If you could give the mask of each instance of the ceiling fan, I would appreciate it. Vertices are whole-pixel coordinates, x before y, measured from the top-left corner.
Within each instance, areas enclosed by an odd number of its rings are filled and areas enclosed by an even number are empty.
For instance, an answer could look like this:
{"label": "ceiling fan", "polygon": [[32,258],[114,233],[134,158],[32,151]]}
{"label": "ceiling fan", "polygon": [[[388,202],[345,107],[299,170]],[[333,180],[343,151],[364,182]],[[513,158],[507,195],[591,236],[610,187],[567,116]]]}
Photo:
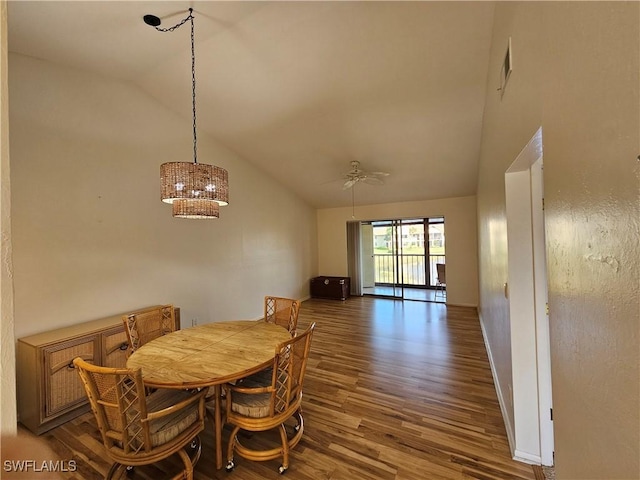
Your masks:
{"label": "ceiling fan", "polygon": [[345,173],[343,177],[345,181],[343,185],[344,190],[348,189],[354,186],[356,183],[361,182],[374,185],[380,185],[384,183],[381,177],[385,177],[389,175],[389,173],[383,172],[368,172],[361,169],[359,161],[351,161],[351,166],[352,168],[349,172]]}

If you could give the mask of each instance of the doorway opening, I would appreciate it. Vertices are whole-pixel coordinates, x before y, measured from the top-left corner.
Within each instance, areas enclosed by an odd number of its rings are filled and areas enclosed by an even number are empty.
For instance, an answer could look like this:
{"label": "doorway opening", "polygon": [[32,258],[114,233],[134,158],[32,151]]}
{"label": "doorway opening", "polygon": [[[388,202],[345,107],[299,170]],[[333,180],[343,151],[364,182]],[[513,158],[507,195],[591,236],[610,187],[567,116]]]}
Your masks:
{"label": "doorway opening", "polygon": [[552,466],[554,445],[553,432],[550,351],[549,320],[547,310],[547,282],[543,186],[543,153],[542,132],[540,128],[505,173],[506,218],[508,253],[508,289],[509,317],[511,336],[511,362],[512,376],[509,395],[505,398],[511,398],[512,416],[505,421],[514,457],[527,462]]}
{"label": "doorway opening", "polygon": [[446,283],[444,279],[443,267],[446,263],[445,240],[445,224],[444,217],[397,219],[360,222],[360,246],[362,285],[362,294],[367,295],[380,296],[408,300],[425,301],[446,303]]}

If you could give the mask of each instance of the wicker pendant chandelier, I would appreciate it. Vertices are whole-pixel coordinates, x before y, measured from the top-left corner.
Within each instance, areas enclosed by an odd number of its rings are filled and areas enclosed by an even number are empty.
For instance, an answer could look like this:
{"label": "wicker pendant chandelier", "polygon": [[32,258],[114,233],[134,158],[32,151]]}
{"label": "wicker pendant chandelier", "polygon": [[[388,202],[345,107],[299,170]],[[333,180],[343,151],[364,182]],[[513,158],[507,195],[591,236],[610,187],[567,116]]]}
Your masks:
{"label": "wicker pendant chandelier", "polygon": [[197,219],[219,218],[219,206],[228,204],[228,172],[223,168],[212,165],[197,163],[197,146],[196,123],[194,23],[193,9],[190,7],[188,16],[179,23],[169,28],[159,28],[160,19],[152,15],[144,15],[144,22],[162,32],[171,32],[190,20],[191,28],[192,91],[193,135],[193,162],[169,162],[162,164],[160,169],[161,191],[161,201],[172,204],[174,217]]}

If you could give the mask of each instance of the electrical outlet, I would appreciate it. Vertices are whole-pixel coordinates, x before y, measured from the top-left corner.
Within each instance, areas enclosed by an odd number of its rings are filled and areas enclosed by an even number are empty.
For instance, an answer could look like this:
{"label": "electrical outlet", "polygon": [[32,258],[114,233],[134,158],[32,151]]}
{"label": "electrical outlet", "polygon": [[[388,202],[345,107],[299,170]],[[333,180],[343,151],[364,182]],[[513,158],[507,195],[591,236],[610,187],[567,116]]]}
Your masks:
{"label": "electrical outlet", "polygon": [[198,325],[198,319],[196,318],[192,318],[191,322],[192,326],[194,326]]}

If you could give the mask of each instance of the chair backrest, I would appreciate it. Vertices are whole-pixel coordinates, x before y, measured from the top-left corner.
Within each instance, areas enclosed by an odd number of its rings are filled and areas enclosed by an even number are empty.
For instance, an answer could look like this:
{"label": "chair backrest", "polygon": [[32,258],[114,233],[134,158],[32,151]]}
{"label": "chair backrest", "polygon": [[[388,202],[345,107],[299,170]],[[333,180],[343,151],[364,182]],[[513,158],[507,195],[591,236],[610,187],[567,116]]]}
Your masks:
{"label": "chair backrest", "polygon": [[128,455],[142,451],[147,452],[152,448],[148,426],[148,422],[142,420],[147,418],[145,391],[140,369],[121,369],[95,366],[78,357],[72,362],[79,373],[92,409],[96,419],[103,443],[108,452],[117,449]]}
{"label": "chair backrest", "polygon": [[272,383],[272,398],[270,408],[272,416],[286,411],[290,405],[301,397],[304,379],[311,346],[311,342],[315,326],[315,322],[304,332],[281,344],[276,348],[273,366]]}
{"label": "chair backrest", "polygon": [[146,343],[156,338],[171,332],[175,331],[175,311],[173,305],[163,305],[123,315],[122,319],[129,344],[129,353],[131,353]]}
{"label": "chair backrest", "polygon": [[300,303],[298,300],[280,297],[266,296],[264,304],[264,321],[277,324],[286,328],[292,335],[296,334],[297,325]]}
{"label": "chair backrest", "polygon": [[436,266],[437,271],[438,283],[445,284],[446,284],[446,271],[445,264],[437,263]]}

